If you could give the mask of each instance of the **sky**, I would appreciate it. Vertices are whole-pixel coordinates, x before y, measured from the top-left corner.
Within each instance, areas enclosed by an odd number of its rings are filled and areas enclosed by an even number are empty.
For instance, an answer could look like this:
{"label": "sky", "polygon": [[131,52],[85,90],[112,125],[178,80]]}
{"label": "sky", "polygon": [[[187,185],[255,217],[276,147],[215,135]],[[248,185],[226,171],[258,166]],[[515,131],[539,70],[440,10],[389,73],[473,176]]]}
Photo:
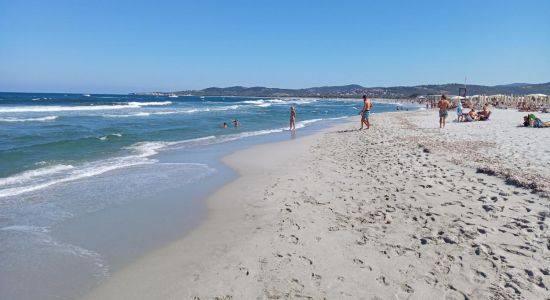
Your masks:
{"label": "sky", "polygon": [[46,92],[123,93],[142,91],[171,91],[240,85],[297,88],[332,85],[359,84],[367,87],[451,83],[464,83],[492,85],[520,82],[539,83],[550,81],[550,0],[409,1],[289,0],[268,1],[258,0],[207,1],[71,0],[0,0],[0,91]]}

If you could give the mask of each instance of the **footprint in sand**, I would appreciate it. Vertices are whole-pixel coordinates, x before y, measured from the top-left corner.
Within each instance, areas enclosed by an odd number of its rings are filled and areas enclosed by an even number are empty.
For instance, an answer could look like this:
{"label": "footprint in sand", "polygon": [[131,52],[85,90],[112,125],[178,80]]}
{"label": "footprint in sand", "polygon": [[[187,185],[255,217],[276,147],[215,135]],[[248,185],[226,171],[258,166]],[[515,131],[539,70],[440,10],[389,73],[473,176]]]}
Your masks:
{"label": "footprint in sand", "polygon": [[246,275],[247,276],[250,274],[249,269],[245,267],[239,267],[239,271],[240,271]]}
{"label": "footprint in sand", "polygon": [[388,286],[390,285],[385,276],[381,276],[376,279],[379,283],[380,283],[384,285]]}
{"label": "footprint in sand", "polygon": [[298,257],[306,261],[306,263],[310,264],[308,265],[313,265],[313,261],[310,259],[304,256],[300,256]]}

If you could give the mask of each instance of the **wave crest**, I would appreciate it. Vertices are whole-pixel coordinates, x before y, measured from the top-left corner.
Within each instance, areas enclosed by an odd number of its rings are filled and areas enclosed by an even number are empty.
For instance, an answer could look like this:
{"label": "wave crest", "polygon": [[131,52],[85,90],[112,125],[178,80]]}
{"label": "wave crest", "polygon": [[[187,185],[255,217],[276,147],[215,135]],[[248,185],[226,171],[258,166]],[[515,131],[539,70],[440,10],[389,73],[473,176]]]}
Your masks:
{"label": "wave crest", "polygon": [[85,111],[108,110],[114,110],[130,108],[138,108],[146,106],[160,106],[169,105],[173,103],[170,101],[164,101],[160,102],[136,102],[120,103],[113,105],[88,105],[66,106],[20,106],[6,107],[0,108],[0,113],[8,113],[31,112],[50,112],[73,111]]}
{"label": "wave crest", "polygon": [[46,117],[28,118],[10,118],[12,117],[4,118],[0,118],[0,122],[42,122],[53,121],[57,119],[59,117],[57,116],[44,116]]}

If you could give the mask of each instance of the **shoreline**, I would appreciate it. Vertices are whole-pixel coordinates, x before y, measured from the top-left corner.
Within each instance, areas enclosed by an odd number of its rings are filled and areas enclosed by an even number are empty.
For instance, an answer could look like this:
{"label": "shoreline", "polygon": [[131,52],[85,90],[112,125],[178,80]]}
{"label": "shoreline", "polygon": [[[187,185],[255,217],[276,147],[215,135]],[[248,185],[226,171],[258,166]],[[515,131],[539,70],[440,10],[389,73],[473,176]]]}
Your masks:
{"label": "shoreline", "polygon": [[[23,174],[27,181],[20,182],[17,173],[3,182],[13,182],[13,187],[36,188],[21,196],[3,197],[0,230],[1,249],[7,254],[1,257],[0,264],[3,268],[0,277],[6,278],[0,285],[1,294],[12,299],[37,298],[52,299],[56,297],[72,298],[83,294],[135,259],[183,236],[191,224],[201,217],[202,204],[194,198],[203,198],[204,192],[217,189],[223,179],[218,175],[223,172],[232,174],[229,169],[218,162],[218,158],[227,153],[256,144],[300,137],[340,122],[357,111],[355,102],[322,101],[316,104],[307,100],[297,99],[288,103],[281,100],[252,101],[244,99],[237,100],[243,108],[238,118],[245,121],[243,127],[224,130],[213,125],[223,118],[235,117],[230,99],[227,104],[192,101],[183,104],[165,105],[166,102],[151,102],[144,99],[134,99],[152,107],[125,111],[120,115],[132,116],[138,111],[144,113],[144,118],[111,118],[111,113],[68,113],[59,117],[55,122],[31,124],[38,132],[53,130],[61,136],[55,147],[63,149],[73,145],[75,154],[84,157],[82,163],[78,159],[51,169],[42,163],[63,155],[49,148],[47,157],[27,156],[29,162],[39,161],[35,171]],[[177,115],[163,116],[166,111],[186,111],[190,107],[232,107],[208,114],[208,119],[193,113],[188,118]],[[300,106],[297,127],[302,126],[294,137],[286,130],[287,104],[294,103]],[[58,107],[54,98],[44,95],[40,97],[56,110],[73,110],[88,99],[74,99]],[[76,147],[71,139],[80,141],[79,136],[65,134],[73,128],[88,128],[94,135],[85,138],[81,147]],[[104,157],[85,159],[88,144],[95,146],[94,151],[105,150]],[[15,95],[18,110],[28,111],[24,96]],[[17,134],[29,133],[27,125],[12,124]],[[380,104],[376,107],[379,112],[394,111],[395,105]],[[113,102],[134,100],[125,98],[112,100],[95,99],[91,102]],[[122,149],[120,155],[111,156],[109,150]],[[31,154],[41,155],[39,146]],[[104,128],[96,134],[95,125]],[[205,130],[192,131],[206,124]],[[12,192],[16,190],[3,188],[2,192]],[[64,163],[51,160],[53,166]],[[194,139],[196,135],[210,137]],[[16,161],[21,166],[26,160]],[[172,132],[167,140],[162,138]]]}
{"label": "shoreline", "polygon": [[[203,215],[202,199],[236,176],[218,160],[221,156],[252,145],[290,139],[290,132],[280,132],[253,136],[212,144],[172,149],[158,153],[150,158],[159,162],[110,171],[104,175],[94,176],[46,188],[39,199],[30,197],[35,203],[27,204],[38,213],[45,211],[41,207],[52,203],[61,208],[56,210],[63,219],[52,225],[44,222],[41,214],[34,218],[41,226],[19,226],[24,221],[7,226],[0,226],[2,237],[6,247],[14,249],[17,242],[43,246],[36,252],[29,250],[3,256],[2,261],[20,262],[19,257],[24,257],[25,261],[36,262],[41,260],[39,271],[49,274],[53,272],[60,276],[50,276],[44,280],[40,272],[27,273],[28,268],[16,263],[5,269],[6,280],[2,280],[2,294],[13,299],[35,298],[45,294],[44,299],[59,297],[70,298],[80,296],[125,265],[146,254],[186,235],[189,229],[200,223]],[[318,124],[305,123],[303,128],[299,129],[297,136],[307,135],[331,124],[340,123],[341,119],[330,119]],[[24,288],[33,282],[38,282],[31,288]],[[202,180],[203,171],[209,171]],[[213,177],[209,175],[215,169]],[[7,208],[3,213],[9,214]]]}
{"label": "shoreline", "polygon": [[[534,297],[548,293],[548,257],[543,230],[549,227],[543,216],[550,213],[543,197],[528,190],[505,184],[503,178],[480,173],[473,166],[451,162],[445,154],[450,149],[437,147],[442,131],[431,130],[436,120],[432,111],[375,114],[373,129],[360,132],[348,129],[357,127],[357,118],[299,139],[254,146],[223,157],[222,161],[237,173],[238,177],[212,194],[206,201],[208,211],[204,220],[185,237],[144,256],[123,269],[83,299],[116,299],[125,298],[161,299],[189,297],[283,298],[303,296],[318,298],[411,297],[441,297],[451,294],[456,297],[483,298],[492,295]],[[448,124],[461,131],[467,126],[500,125],[496,123]],[[538,226],[519,226],[517,218]],[[368,147],[372,159],[362,155],[364,145]],[[433,124],[422,129],[427,115]],[[520,242],[530,240],[535,242],[522,247]],[[382,124],[382,119],[393,120],[390,124]],[[389,130],[383,133],[378,128]]]}
{"label": "shoreline", "polygon": [[[253,158],[248,157],[247,152],[252,151],[257,155],[257,149],[270,148],[275,145],[279,149],[284,148],[288,145],[294,144],[302,151],[316,141],[323,133],[336,128],[345,127],[354,122],[350,120],[357,117],[350,117],[343,122],[296,139],[256,144],[221,157],[219,161],[232,170],[236,175],[228,182],[222,186],[212,191],[202,200],[206,207],[204,217],[180,239],[172,242],[158,249],[152,251],[137,259],[113,275],[113,278],[131,276],[135,272],[134,268],[143,269],[143,264],[150,264],[149,268],[170,268],[166,265],[161,266],[164,261],[158,261],[167,255],[182,251],[190,255],[182,259],[179,263],[184,265],[193,266],[197,260],[206,261],[210,254],[223,252],[222,243],[230,241],[225,239],[229,236],[234,239],[236,233],[259,230],[253,226],[244,227],[239,224],[239,220],[251,218],[247,214],[234,209],[235,204],[224,200],[224,195],[240,193],[242,188],[249,189],[254,185],[255,175],[253,170],[259,167],[258,165],[243,166],[243,158],[254,161]],[[82,299],[112,298],[112,299],[129,297],[162,299],[166,295],[160,294],[150,294],[144,296],[143,291],[134,294],[132,290],[126,290],[122,294],[114,290],[121,283],[108,280],[86,295]],[[276,163],[271,164],[260,166],[263,170],[275,167]],[[206,254],[201,248],[214,249],[212,253]],[[243,205],[244,200],[240,200],[236,206]],[[188,278],[197,276],[193,274],[187,274]],[[281,163],[281,157],[276,161]],[[142,279],[135,278],[135,280],[141,281]],[[125,281],[126,277],[119,280]]]}

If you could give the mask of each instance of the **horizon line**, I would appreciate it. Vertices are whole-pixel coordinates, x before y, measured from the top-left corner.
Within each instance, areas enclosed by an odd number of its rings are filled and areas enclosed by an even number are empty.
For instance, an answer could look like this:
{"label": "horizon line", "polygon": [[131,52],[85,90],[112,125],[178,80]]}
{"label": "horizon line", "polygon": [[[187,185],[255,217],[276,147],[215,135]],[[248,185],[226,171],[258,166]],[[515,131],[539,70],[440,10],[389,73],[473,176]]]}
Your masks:
{"label": "horizon line", "polygon": [[453,82],[447,83],[440,83],[438,84],[434,83],[410,85],[377,86],[370,86],[370,87],[359,84],[351,83],[353,84],[333,85],[323,85],[307,87],[297,88],[267,87],[269,86],[252,86],[234,85],[222,87],[216,86],[211,86],[200,89],[177,90],[169,91],[149,91],[118,93],[111,93],[93,92],[89,91],[85,92],[35,92],[13,91],[0,91],[0,93],[10,93],[33,94],[88,94],[121,95],[144,93],[170,93],[188,91],[202,91],[207,89],[216,88],[221,89],[234,88],[238,87],[247,89],[254,88],[266,88],[271,89],[294,90],[301,90],[328,87],[342,87],[355,85],[366,89],[381,88],[410,87],[432,86],[445,85],[454,85],[477,86],[494,87],[518,84],[527,85],[533,85],[550,84],[550,81],[546,82],[534,83],[521,82],[514,82],[505,84],[487,85],[473,83],[469,84]]}

